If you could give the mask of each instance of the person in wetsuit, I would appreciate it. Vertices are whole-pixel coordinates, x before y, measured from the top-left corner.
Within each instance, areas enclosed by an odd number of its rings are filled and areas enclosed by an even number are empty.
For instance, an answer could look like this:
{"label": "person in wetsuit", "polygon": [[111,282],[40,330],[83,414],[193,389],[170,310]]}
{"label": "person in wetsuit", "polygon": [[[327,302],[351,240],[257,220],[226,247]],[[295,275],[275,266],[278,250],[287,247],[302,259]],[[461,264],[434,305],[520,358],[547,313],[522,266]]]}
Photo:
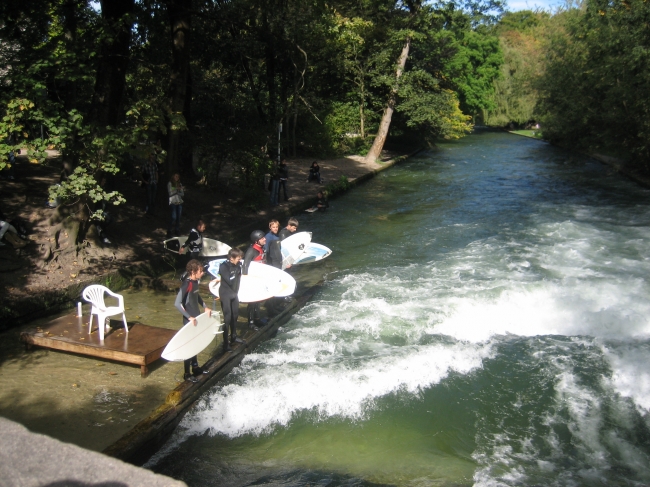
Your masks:
{"label": "person in wetsuit", "polygon": [[241,260],[243,256],[243,252],[237,248],[231,248],[228,253],[228,259],[219,266],[219,273],[221,277],[221,283],[219,289],[219,296],[224,317],[224,323],[223,346],[224,352],[232,352],[231,344],[238,343],[245,343],[245,341],[237,336],[236,329],[239,311],[239,303],[238,294],[242,272]]}
{"label": "person in wetsuit", "polygon": [[287,226],[278,232],[278,237],[279,235],[280,240],[284,240],[286,238],[290,236],[297,231],[299,224],[298,220],[292,217],[288,221]]}
{"label": "person in wetsuit", "polygon": [[[270,220],[269,225],[270,231],[265,235],[266,241],[264,248],[266,255],[266,263],[278,269],[282,270],[282,262],[283,258],[281,250],[280,238],[278,234],[280,225],[278,220]],[[266,303],[266,307],[271,315],[276,315],[284,309],[284,298],[274,298],[269,299]]]}
{"label": "person in wetsuit", "polygon": [[187,239],[185,243],[181,247],[179,251],[180,255],[184,253],[186,247],[189,248],[190,256],[191,259],[198,259],[199,255],[203,248],[203,239],[202,234],[205,230],[206,226],[202,220],[199,220],[197,226],[191,230]]}
{"label": "person in wetsuit", "polygon": [[[190,322],[196,326],[196,318],[200,313],[199,305],[203,306],[205,311],[209,313],[213,311],[205,305],[199,293],[199,282],[204,272],[202,264],[197,259],[191,259],[186,266],[188,278],[183,280],[175,301],[175,307],[180,311],[183,316],[183,326]],[[192,382],[198,382],[197,376],[206,372],[198,365],[198,358],[195,356],[184,361],[184,380],[188,380]],[[192,373],[190,373],[190,365],[192,368]]]}
{"label": "person in wetsuit", "polygon": [[[265,257],[264,246],[266,242],[265,233],[261,230],[256,230],[251,233],[250,237],[252,244],[247,250],[244,256],[244,261],[242,273],[247,276],[250,263],[253,261],[265,263]],[[260,302],[257,302],[248,304],[248,318],[249,328],[252,330],[259,330],[258,325],[263,326],[267,323],[260,319]]]}

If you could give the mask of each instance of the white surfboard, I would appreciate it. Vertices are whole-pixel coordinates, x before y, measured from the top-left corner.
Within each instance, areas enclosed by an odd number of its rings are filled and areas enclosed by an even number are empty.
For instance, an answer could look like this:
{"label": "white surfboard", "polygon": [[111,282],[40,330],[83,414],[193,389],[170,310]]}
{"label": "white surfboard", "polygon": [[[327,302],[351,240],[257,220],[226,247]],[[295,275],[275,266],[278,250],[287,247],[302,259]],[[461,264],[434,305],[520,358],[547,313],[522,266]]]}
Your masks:
{"label": "white surfboard", "polygon": [[[248,303],[262,301],[277,295],[282,289],[280,283],[274,280],[254,275],[241,275],[240,287],[238,293],[238,298],[241,303]],[[219,267],[226,259],[218,259],[209,263],[208,272],[220,280]],[[220,281],[216,282],[209,282],[209,288],[212,294],[219,296]]]}
{"label": "white surfboard", "polygon": [[328,257],[332,252],[329,248],[323,245],[311,242],[307,244],[304,251],[297,260],[294,261],[293,265],[298,265],[318,261]]}
{"label": "white surfboard", "polygon": [[288,273],[275,267],[257,262],[251,262],[249,265],[248,275],[255,277],[262,278],[265,282],[269,283],[273,286],[277,286],[274,290],[273,296],[278,297],[284,297],[292,295],[295,291],[296,285],[295,279]]}
{"label": "white surfboard", "polygon": [[161,356],[168,361],[181,361],[189,359],[204,350],[212,341],[217,334],[224,333],[220,329],[221,323],[219,314],[215,312],[211,314],[205,312],[196,318],[196,326],[189,322],[177,332],[164,349]]}
{"label": "white surfboard", "polygon": [[[203,237],[203,248],[199,256],[202,257],[215,257],[227,255],[231,247],[223,242]],[[180,247],[187,241],[187,236],[180,237],[175,237],[165,240],[163,243],[164,248],[174,253],[180,253]],[[186,254],[188,251],[186,247]]]}
{"label": "white surfboard", "polygon": [[311,232],[297,232],[281,241],[281,250],[283,259],[282,262],[282,269],[285,269],[294,263],[300,256],[303,253],[306,246],[311,240],[312,234]]}

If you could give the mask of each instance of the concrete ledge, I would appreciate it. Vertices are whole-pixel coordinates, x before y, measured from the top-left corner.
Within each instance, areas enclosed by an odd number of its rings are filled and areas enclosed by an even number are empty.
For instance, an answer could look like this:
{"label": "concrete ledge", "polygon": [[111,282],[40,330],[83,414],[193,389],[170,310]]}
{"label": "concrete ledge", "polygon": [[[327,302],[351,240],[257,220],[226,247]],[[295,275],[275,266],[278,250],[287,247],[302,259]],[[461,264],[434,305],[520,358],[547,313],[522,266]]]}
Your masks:
{"label": "concrete ledge", "polygon": [[293,314],[306,304],[322,285],[318,284],[306,290],[294,302],[281,313],[275,317],[264,327],[255,332],[250,332],[244,337],[247,343],[238,345],[232,352],[211,358],[202,366],[208,373],[200,376],[199,383],[183,382],[167,395],[165,402],[146,418],[136,425],[124,436],[103,451],[107,455],[138,465],[145,463],[154,453],[160,449],[182,419],[199,397],[203,393],[222,379],[236,366],[242,361],[246,354],[252,351],[262,342],[274,336],[280,326],[288,321]]}
{"label": "concrete ledge", "polygon": [[130,487],[188,487],[184,483],[123,462],[113,458],[53,439],[47,436],[30,432],[25,427],[4,418],[0,418],[0,433],[2,437],[2,448],[0,448],[0,483],[6,487]]}

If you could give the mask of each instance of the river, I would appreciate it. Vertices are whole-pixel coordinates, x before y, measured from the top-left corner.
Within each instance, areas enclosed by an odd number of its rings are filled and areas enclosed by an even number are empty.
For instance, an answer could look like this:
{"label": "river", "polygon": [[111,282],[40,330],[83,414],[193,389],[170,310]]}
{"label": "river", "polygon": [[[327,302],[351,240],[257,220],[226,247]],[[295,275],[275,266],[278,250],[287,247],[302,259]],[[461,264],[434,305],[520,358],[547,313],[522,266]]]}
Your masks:
{"label": "river", "polygon": [[411,158],[332,202],[329,212],[301,217],[301,229],[313,231],[313,240],[333,248],[331,258],[299,271],[324,274],[326,282],[315,298],[216,387],[204,394],[165,446],[148,464],[149,468],[199,486],[280,485],[284,486],[395,485],[422,486],[637,485],[650,483],[650,302],[648,244],[650,233],[650,193],[597,162],[536,141],[499,132],[478,131],[473,135]]}

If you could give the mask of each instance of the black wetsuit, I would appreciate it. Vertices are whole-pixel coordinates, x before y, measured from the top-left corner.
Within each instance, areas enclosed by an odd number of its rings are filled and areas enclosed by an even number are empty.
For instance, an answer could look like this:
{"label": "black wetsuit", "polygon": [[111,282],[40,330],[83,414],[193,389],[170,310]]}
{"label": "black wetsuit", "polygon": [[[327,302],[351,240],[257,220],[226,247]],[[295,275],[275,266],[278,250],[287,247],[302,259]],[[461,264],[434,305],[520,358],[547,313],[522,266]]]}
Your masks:
{"label": "black wetsuit", "polygon": [[238,318],[239,305],[238,294],[242,272],[242,267],[240,263],[236,265],[227,260],[219,266],[219,273],[221,277],[221,283],[219,289],[219,295],[224,316],[224,350],[229,351],[229,343],[233,342],[237,337],[236,330],[236,326]]}
{"label": "black wetsuit", "polygon": [[[201,314],[199,305],[206,307],[199,293],[199,284],[197,280],[188,279],[183,281],[175,301],[175,307],[180,311],[183,316],[183,325],[187,324],[191,316],[195,318]],[[184,361],[184,369],[186,374],[190,372],[190,365],[193,367],[198,367],[198,360],[197,355]]]}
{"label": "black wetsuit", "polygon": [[282,256],[280,244],[280,239],[278,235],[270,232],[266,236],[267,245],[265,245],[266,249],[266,262],[267,264],[280,269],[282,268]]}
{"label": "black wetsuit", "polygon": [[[246,251],[244,257],[244,261],[242,273],[247,276],[250,262],[255,261],[265,263],[265,254],[262,247],[255,243],[250,246]],[[254,303],[249,303],[247,310],[248,310],[248,316],[249,326],[254,325],[256,320],[259,320],[260,316],[260,302],[256,302]]]}
{"label": "black wetsuit", "polygon": [[288,237],[292,235],[293,233],[285,227],[286,228],[281,229],[278,234],[278,235],[281,241]]}
{"label": "black wetsuit", "polygon": [[197,229],[193,228],[190,232],[185,244],[183,244],[182,248],[189,247],[190,257],[193,259],[198,259],[199,255],[203,248],[203,238],[201,233]]}

